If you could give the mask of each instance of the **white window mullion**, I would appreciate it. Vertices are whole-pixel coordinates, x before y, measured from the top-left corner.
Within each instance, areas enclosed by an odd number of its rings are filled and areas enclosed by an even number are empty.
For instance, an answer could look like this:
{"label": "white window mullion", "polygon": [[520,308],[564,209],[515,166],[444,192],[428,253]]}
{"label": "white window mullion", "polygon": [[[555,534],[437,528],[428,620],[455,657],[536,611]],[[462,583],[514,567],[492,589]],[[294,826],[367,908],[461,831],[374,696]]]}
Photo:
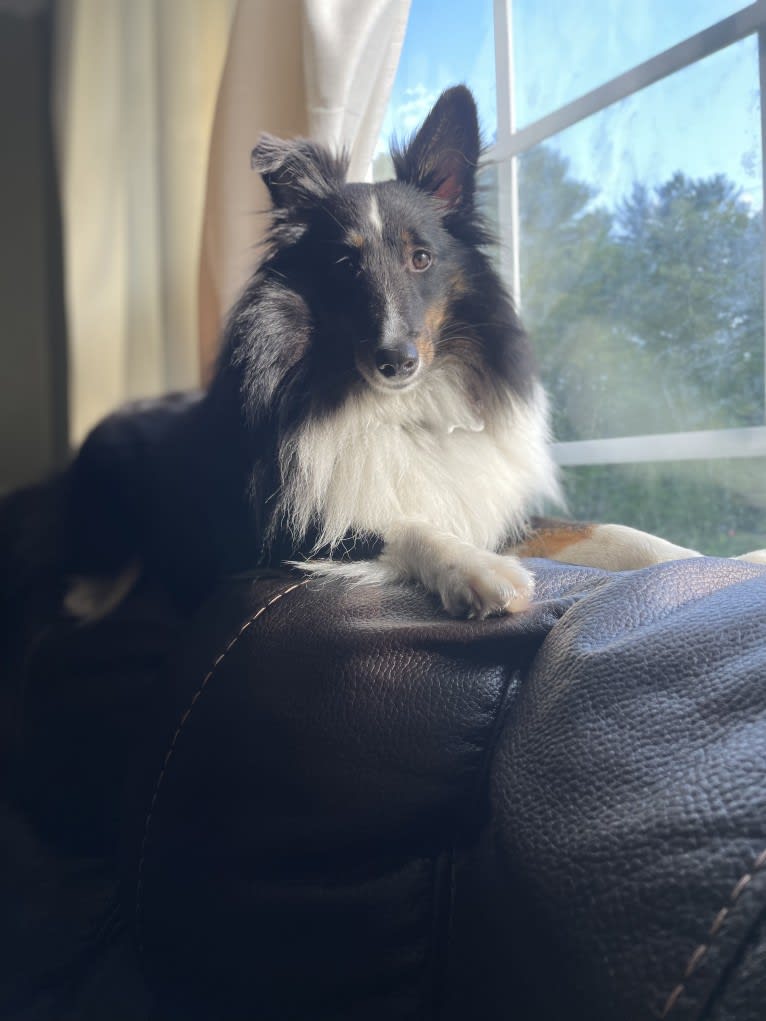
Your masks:
{"label": "white window mullion", "polygon": [[492,155],[496,163],[498,182],[498,213],[500,228],[500,256],[501,270],[518,307],[521,301],[519,247],[519,214],[517,168],[515,158],[497,158],[497,154],[510,148],[515,129],[514,74],[512,21],[512,0],[494,0],[494,25],[497,113],[497,136]]}
{"label": "white window mullion", "polygon": [[751,427],[622,437],[555,443],[553,449],[557,463],[567,466],[648,462],[753,458],[766,456],[766,427]]}

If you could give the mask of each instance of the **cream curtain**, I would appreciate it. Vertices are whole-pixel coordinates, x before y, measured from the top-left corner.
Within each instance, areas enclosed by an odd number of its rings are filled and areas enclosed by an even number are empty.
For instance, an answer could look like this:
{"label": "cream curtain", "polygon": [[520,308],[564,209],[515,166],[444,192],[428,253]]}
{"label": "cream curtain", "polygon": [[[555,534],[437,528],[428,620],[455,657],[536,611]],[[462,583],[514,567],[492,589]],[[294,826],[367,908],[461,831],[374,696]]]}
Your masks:
{"label": "cream curtain", "polygon": [[99,418],[126,399],[193,385],[198,377],[196,306],[194,300],[210,133],[236,0],[61,0],[58,6],[54,103],[62,203],[70,375],[70,440],[75,445]]}
{"label": "cream curtain", "polygon": [[394,76],[409,11],[409,0],[58,0],[54,99],[63,215],[70,372],[71,442],[76,445],[99,418],[127,399],[195,385],[211,362],[221,319],[253,265],[264,222],[265,190],[249,168],[249,154],[260,131],[306,135],[351,148],[353,176],[365,176]]}

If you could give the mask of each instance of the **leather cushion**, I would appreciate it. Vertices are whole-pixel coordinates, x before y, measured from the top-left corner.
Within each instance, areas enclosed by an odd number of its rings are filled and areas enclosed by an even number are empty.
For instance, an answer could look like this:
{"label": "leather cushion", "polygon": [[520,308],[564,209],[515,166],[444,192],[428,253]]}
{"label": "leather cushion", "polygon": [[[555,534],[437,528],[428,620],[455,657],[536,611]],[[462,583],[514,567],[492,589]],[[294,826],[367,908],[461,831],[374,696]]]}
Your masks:
{"label": "leather cushion", "polygon": [[228,1017],[251,1014],[257,1002],[258,1017],[429,1017],[442,980],[437,934],[448,918],[450,892],[445,853],[457,842],[472,839],[487,817],[486,776],[491,748],[522,675],[554,622],[582,591],[603,583],[601,573],[561,567],[540,580],[538,601],[528,614],[481,622],[453,621],[437,610],[433,600],[412,587],[352,588],[280,577],[229,581],[204,608],[172,672],[176,702],[172,721],[147,769],[126,891],[127,911],[135,918],[143,959],[162,997],[187,996],[181,1013],[196,1004]]}
{"label": "leather cushion", "polygon": [[[513,723],[501,734],[490,783],[495,807],[490,841],[496,912],[514,914],[519,973],[531,990],[538,1017],[570,1016],[687,1019],[714,1016],[756,1021],[766,1010],[766,968],[756,981],[750,948],[751,934],[766,906],[766,570],[725,560],[702,559],[669,564],[618,577],[571,608],[550,633],[518,697]],[[740,1004],[735,1014],[714,1013],[719,996]]]}

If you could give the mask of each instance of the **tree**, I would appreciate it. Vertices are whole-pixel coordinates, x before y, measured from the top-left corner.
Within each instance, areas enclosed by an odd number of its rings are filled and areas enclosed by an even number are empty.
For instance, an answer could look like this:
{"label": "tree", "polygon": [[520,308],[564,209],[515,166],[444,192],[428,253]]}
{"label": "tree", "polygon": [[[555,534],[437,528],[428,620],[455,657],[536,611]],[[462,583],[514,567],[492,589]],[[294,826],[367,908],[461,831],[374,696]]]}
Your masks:
{"label": "tree", "polygon": [[651,193],[644,185],[635,185],[632,194],[616,211],[616,228],[623,255],[625,284],[621,298],[624,320],[633,337],[650,353],[657,379],[664,380],[662,417],[673,429],[718,428],[763,424],[763,340],[762,219],[753,215],[734,185],[721,175],[695,182],[679,172]]}

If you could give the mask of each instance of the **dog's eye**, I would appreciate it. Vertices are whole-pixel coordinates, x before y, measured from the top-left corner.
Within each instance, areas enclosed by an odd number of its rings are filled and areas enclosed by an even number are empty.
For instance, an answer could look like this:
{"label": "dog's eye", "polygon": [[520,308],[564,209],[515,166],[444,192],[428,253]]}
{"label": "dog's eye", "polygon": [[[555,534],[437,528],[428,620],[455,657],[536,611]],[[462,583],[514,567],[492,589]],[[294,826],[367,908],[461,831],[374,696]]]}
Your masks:
{"label": "dog's eye", "polygon": [[414,270],[421,272],[429,268],[432,263],[432,256],[426,249],[419,249],[412,253],[411,263]]}

